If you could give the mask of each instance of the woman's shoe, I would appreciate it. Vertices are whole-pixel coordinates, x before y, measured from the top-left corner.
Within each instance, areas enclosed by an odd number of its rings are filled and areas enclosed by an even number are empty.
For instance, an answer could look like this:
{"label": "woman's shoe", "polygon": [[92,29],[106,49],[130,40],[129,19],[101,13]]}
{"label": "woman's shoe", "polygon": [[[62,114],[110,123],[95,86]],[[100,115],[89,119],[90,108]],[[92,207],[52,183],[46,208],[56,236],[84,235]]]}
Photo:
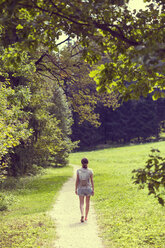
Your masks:
{"label": "woman's shoe", "polygon": [[81,222],[84,222],[84,216],[81,217]]}
{"label": "woman's shoe", "polygon": [[85,221],[87,221],[87,217],[85,217]]}

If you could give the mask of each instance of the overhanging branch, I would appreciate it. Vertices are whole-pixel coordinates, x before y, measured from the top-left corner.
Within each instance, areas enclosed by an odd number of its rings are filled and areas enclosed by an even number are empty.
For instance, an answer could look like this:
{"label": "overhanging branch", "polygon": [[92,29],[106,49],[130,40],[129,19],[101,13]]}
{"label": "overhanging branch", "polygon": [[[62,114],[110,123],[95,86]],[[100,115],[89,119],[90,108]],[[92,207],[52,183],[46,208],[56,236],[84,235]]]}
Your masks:
{"label": "overhanging branch", "polygon": [[[56,16],[62,19],[64,19],[72,23],[77,25],[79,29],[81,26],[89,28],[88,27],[94,26],[96,29],[100,29],[109,33],[114,37],[118,39],[123,41],[131,46],[137,46],[143,44],[140,42],[126,37],[121,30],[121,28],[116,25],[115,25],[119,32],[115,31],[110,28],[110,24],[106,23],[100,23],[97,21],[91,19],[93,18],[90,17],[88,22],[80,19],[80,17],[75,15],[69,15],[67,16],[64,12],[63,14],[61,9],[60,11],[59,8],[54,4],[53,3],[54,9],[58,10],[56,11],[55,11],[43,8],[39,6],[38,6],[35,2],[33,6],[27,4],[25,5],[20,3],[19,5],[23,7],[32,8],[34,8],[43,12],[49,14]],[[87,31],[86,35],[88,35],[88,29],[83,31]]]}

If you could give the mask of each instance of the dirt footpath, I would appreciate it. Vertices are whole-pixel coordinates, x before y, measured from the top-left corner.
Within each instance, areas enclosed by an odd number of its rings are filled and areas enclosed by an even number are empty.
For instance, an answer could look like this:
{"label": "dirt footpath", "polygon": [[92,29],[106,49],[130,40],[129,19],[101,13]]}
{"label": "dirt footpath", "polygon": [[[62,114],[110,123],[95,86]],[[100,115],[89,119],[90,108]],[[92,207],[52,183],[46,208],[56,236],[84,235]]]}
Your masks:
{"label": "dirt footpath", "polygon": [[93,248],[103,248],[102,240],[98,235],[98,229],[96,221],[96,217],[94,209],[91,202],[90,210],[88,217],[88,221],[83,223],[80,222],[80,217],[79,200],[77,195],[75,195],[75,179],[76,171],[77,167],[74,166],[74,176],[65,183],[50,214],[52,218],[56,222],[57,230],[58,240],[53,243],[53,248],[88,248],[86,247]]}

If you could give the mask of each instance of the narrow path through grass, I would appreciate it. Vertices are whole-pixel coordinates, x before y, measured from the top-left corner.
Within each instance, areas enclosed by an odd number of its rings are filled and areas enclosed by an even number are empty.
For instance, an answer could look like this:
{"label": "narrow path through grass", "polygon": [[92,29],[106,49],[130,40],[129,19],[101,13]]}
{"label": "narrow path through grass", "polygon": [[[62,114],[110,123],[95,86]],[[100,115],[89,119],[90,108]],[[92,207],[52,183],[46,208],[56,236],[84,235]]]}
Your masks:
{"label": "narrow path through grass", "polygon": [[148,191],[138,190],[136,186],[132,184],[132,170],[136,168],[143,167],[150,151],[150,147],[159,148],[163,155],[165,155],[165,142],[160,142],[158,143],[153,143],[142,145],[125,146],[117,148],[113,148],[89,152],[82,152],[71,154],[70,159],[70,163],[75,164],[80,164],[81,158],[86,157],[89,159],[89,166],[94,170],[95,191],[94,202],[100,228],[105,243],[107,248],[123,248],[121,247],[130,248],[154,247],[165,248],[165,209],[157,203],[157,200],[151,196],[146,195]]}
{"label": "narrow path through grass", "polygon": [[81,216],[79,206],[79,197],[75,193],[74,188],[75,190],[76,172],[78,167],[74,165],[74,176],[67,181],[63,186],[60,192],[56,202],[51,212],[51,215],[55,222],[56,223],[58,239],[54,241],[54,246],[50,247],[53,248],[104,248],[102,241],[99,236],[97,223],[96,220],[96,215],[92,204],[91,204],[87,222],[80,223]]}
{"label": "narrow path through grass", "polygon": [[64,167],[66,168],[52,169],[46,169],[46,174],[38,176],[29,178],[23,178],[18,182],[17,180],[13,180],[7,182],[5,188],[0,190],[3,194],[7,195],[11,203],[9,210],[0,212],[0,248],[17,248],[15,247],[23,248],[40,248],[38,247],[51,248],[51,243],[56,237],[55,226],[49,215],[46,213],[51,209],[60,189],[63,184],[72,174],[72,167]]}

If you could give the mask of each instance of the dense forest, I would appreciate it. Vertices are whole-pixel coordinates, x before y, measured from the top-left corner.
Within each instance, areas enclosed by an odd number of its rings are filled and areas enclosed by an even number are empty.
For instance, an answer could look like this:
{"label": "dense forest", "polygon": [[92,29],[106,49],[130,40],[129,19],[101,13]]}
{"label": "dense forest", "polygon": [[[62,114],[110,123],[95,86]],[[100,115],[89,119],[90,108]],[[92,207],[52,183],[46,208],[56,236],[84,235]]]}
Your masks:
{"label": "dense forest", "polygon": [[146,98],[142,97],[138,100],[130,100],[121,104],[114,111],[112,107],[108,108],[98,103],[96,110],[100,117],[100,126],[96,127],[92,125],[86,120],[81,126],[78,122],[78,116],[74,114],[74,123],[72,127],[72,136],[71,136],[73,140],[79,140],[79,149],[88,149],[95,148],[99,145],[104,144],[108,144],[110,145],[117,144],[136,143],[147,142],[161,139],[160,138],[160,135],[165,131],[164,127],[165,121],[165,99],[161,98],[154,102],[151,95]]}

